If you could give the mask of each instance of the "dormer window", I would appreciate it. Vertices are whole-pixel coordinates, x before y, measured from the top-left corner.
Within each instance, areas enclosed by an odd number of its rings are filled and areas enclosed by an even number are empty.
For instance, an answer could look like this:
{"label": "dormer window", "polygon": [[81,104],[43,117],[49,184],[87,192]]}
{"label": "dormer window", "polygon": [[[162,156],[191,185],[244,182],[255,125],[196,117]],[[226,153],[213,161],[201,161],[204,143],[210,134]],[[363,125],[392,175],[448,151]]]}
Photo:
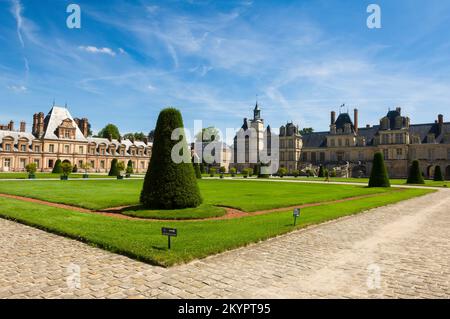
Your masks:
{"label": "dormer window", "polygon": [[5,151],[9,151],[7,152],[11,151],[11,145],[9,144],[5,144]]}
{"label": "dormer window", "polygon": [[23,144],[21,146],[21,152],[26,152],[27,150],[27,145]]}

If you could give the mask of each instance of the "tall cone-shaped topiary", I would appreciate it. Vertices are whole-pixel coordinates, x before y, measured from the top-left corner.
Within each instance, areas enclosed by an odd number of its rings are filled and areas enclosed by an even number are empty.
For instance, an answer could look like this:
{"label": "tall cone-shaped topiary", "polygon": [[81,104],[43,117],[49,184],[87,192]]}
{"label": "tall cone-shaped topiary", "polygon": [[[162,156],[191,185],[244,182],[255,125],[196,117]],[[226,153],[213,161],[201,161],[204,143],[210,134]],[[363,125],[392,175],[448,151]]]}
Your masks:
{"label": "tall cone-shaped topiary", "polygon": [[425,184],[425,182],[422,174],[420,169],[419,162],[418,160],[414,160],[411,165],[407,181],[407,184]]}
{"label": "tall cone-shaped topiary", "polygon": [[324,171],[324,167],[321,165],[319,169],[318,176],[319,177],[323,178],[324,177],[325,177]]}
{"label": "tall cone-shaped topiary", "polygon": [[385,166],[383,154],[379,152],[377,152],[374,156],[373,165],[368,187],[391,187],[388,175],[386,166]]}
{"label": "tall cone-shaped topiary", "polygon": [[62,163],[60,159],[58,159],[55,163],[53,168],[52,173],[62,174],[63,172],[62,166],[61,165]]}
{"label": "tall cone-shaped topiary", "polygon": [[441,168],[440,166],[436,166],[434,174],[434,181],[444,181],[444,179]]}
{"label": "tall cone-shaped topiary", "polygon": [[[196,207],[200,205],[202,201],[195,174],[190,152],[185,138],[180,137],[177,141],[171,139],[172,134],[175,129],[182,129],[178,132],[183,134],[183,123],[181,113],[176,109],[172,108],[168,108],[161,111],[158,118],[154,135],[154,139],[151,160],[146,175],[141,193],[140,200],[142,204],[145,208],[156,209],[176,209],[192,207]],[[180,158],[172,159],[172,153]]]}
{"label": "tall cone-shaped topiary", "polygon": [[120,172],[119,173],[118,166],[118,161],[117,159],[113,159],[111,163],[111,167],[108,175],[111,176],[118,176]]}

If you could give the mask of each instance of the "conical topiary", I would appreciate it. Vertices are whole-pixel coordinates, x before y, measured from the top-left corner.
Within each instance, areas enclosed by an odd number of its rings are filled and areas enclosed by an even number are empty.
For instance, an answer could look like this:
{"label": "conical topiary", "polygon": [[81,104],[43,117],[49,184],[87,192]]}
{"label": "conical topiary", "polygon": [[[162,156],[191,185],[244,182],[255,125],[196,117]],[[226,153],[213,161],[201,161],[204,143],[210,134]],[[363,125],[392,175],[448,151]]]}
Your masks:
{"label": "conical topiary", "polygon": [[442,173],[441,168],[440,166],[436,166],[434,174],[434,181],[444,181],[444,178]]}
{"label": "conical topiary", "polygon": [[[151,160],[148,168],[140,198],[142,205],[147,208],[154,209],[176,209],[192,207],[196,207],[200,205],[202,201],[191,159],[190,151],[185,138],[181,140],[172,140],[171,135],[175,129],[183,129],[183,123],[181,113],[176,109],[172,108],[168,108],[161,111],[159,115],[155,131]],[[181,157],[174,161],[171,155],[173,149],[175,154]],[[181,158],[184,160],[178,163]]]}
{"label": "conical topiary", "polygon": [[108,175],[111,176],[119,176],[119,172],[117,164],[118,164],[118,160],[117,159],[113,159],[111,163],[111,167]]}
{"label": "conical topiary", "polygon": [[390,183],[386,166],[385,166],[383,154],[379,152],[377,152],[374,156],[373,165],[371,174],[369,182],[369,187],[391,187]]}
{"label": "conical topiary", "polygon": [[62,166],[61,165],[62,163],[60,159],[58,159],[55,163],[53,168],[52,173],[58,174],[62,174],[63,172]]}
{"label": "conical topiary", "polygon": [[131,160],[129,160],[127,164],[126,173],[127,174],[132,174],[134,173],[133,164]]}
{"label": "conical topiary", "polygon": [[325,177],[324,171],[324,167],[321,165],[319,169],[318,176],[319,177],[323,178],[324,177]]}
{"label": "conical topiary", "polygon": [[407,181],[407,184],[425,184],[425,182],[422,174],[420,169],[419,162],[418,160],[414,160],[411,165]]}

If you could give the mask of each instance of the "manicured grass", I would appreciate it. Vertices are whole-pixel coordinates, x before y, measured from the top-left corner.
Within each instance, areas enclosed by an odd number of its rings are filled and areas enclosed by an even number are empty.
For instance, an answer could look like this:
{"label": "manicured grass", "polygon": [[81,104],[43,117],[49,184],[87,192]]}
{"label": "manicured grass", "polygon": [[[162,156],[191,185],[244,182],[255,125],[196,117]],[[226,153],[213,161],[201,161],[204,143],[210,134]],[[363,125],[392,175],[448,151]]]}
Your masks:
{"label": "manicured grass", "polygon": [[[28,179],[28,173],[24,172],[19,172],[7,173],[3,172],[1,173],[0,174],[0,180],[3,179]],[[43,173],[36,173],[35,175],[36,179],[60,179],[61,174]],[[91,178],[113,178],[105,174],[88,174],[90,179]],[[70,180],[72,178],[78,179],[83,178],[83,173],[73,173],[69,175]]]}
{"label": "manicured grass", "polygon": [[139,207],[132,207],[122,212],[123,215],[142,218],[155,219],[180,220],[201,219],[215,217],[219,217],[225,215],[226,211],[224,208],[203,204],[196,208],[192,208],[169,210],[146,210]]}
{"label": "manicured grass", "polygon": [[[361,183],[367,185],[369,180],[368,178],[330,178],[330,182],[338,182],[357,183]],[[417,186],[440,187],[445,187],[445,185],[450,186],[450,181],[446,181],[436,182],[432,180],[425,180],[425,185],[419,185]],[[299,177],[295,178],[289,176],[282,179],[290,180],[311,181],[325,181],[325,178],[313,177]],[[411,185],[406,183],[406,179],[390,179],[391,185]],[[275,178],[278,179],[280,178]]]}
{"label": "manicured grass", "polygon": [[[374,188],[370,189],[362,186],[292,183],[279,183],[268,181],[251,182],[240,180],[206,180],[199,180],[199,185],[205,204],[223,206],[236,208],[247,212],[292,206],[319,202],[330,201],[357,196],[382,193],[390,190],[380,188]],[[139,196],[142,186],[143,180],[102,180],[42,181],[16,181],[0,182],[0,193],[12,194],[83,207],[91,209],[102,209],[112,207],[135,205],[139,205]]]}
{"label": "manicured grass", "polygon": [[[297,227],[293,226],[292,211],[245,217],[238,219],[230,219],[210,221],[190,221],[166,222],[125,220],[101,215],[82,213],[15,200],[0,197],[0,217],[14,219],[23,223],[89,243],[111,251],[119,253],[157,265],[168,266],[188,261],[242,246],[292,231],[292,230],[319,223],[339,217],[354,214],[372,208],[377,207],[433,192],[432,190],[416,189],[404,189],[406,190],[385,192],[377,196],[342,203],[306,208],[302,210],[302,215],[297,221]],[[177,227],[179,236],[172,239],[172,249],[167,251],[167,238],[161,235],[162,227]],[[333,188],[329,188],[329,194]]]}

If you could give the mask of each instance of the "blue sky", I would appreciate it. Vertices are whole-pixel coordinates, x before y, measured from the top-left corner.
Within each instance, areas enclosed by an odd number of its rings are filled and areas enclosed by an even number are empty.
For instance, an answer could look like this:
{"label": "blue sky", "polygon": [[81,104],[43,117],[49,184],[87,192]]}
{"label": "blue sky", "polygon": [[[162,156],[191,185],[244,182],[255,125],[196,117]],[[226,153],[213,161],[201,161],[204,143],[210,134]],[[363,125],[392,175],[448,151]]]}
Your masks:
{"label": "blue sky", "polygon": [[[360,108],[360,125],[376,124],[389,108],[401,106],[414,122],[433,122],[439,112],[449,119],[450,91],[450,1],[433,0],[429,1],[404,0],[388,1],[329,0],[291,1],[245,0],[213,1],[200,0],[180,1],[128,1],[0,0],[0,122],[25,120],[30,123],[34,112],[49,110],[54,98],[59,106],[67,103],[73,116],[89,118],[95,131],[109,122],[117,124],[122,133],[130,131],[148,131],[154,127],[159,110],[169,105],[181,109],[186,127],[192,127],[195,119],[203,120],[205,126],[214,125],[222,129],[241,126],[242,117],[249,117],[257,95],[267,124],[278,127],[288,121],[293,121],[304,127],[326,130],[329,124],[329,112],[344,103],[351,109]],[[82,13],[82,28],[78,30],[66,28],[66,6],[71,3],[80,4]],[[366,8],[371,3],[379,4],[382,11],[382,29],[368,29]]]}

